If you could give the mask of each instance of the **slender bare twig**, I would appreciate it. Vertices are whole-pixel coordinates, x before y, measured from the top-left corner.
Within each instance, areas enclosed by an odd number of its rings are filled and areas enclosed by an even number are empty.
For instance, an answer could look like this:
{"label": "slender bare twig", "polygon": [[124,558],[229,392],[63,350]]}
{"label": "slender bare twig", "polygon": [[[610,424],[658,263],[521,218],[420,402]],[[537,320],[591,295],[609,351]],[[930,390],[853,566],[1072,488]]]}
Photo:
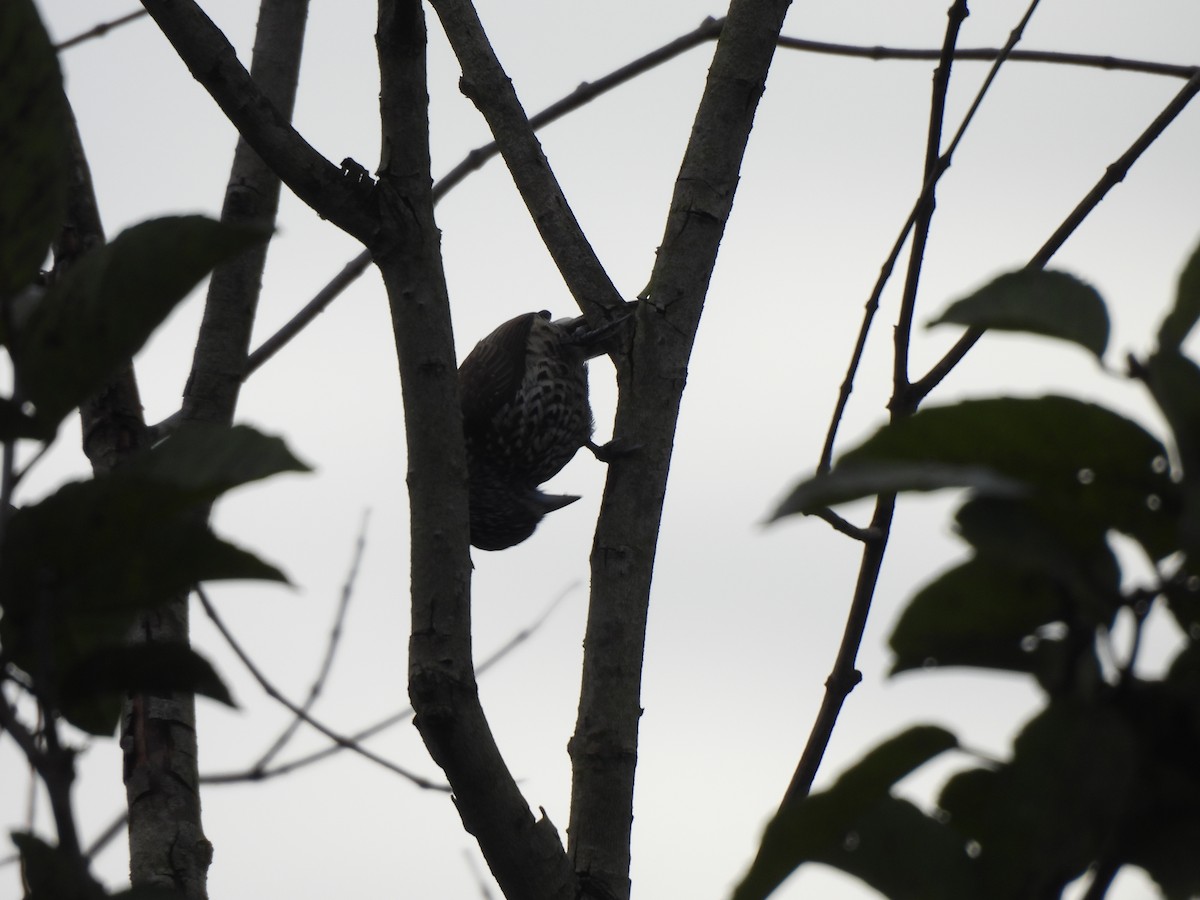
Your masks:
{"label": "slender bare twig", "polygon": [[[324,688],[340,641],[347,612],[366,545],[366,532],[370,511],[365,511],[363,516],[350,567],[342,587],[340,600],[323,658],[302,707],[305,713],[310,712]],[[260,771],[266,767],[290,741],[304,720],[296,715],[273,744],[264,753],[252,768]]]}
{"label": "slender bare twig", "polygon": [[493,896],[486,879],[476,861],[472,852],[464,847],[463,856],[469,870],[476,881],[482,900],[492,900]]}
{"label": "slender bare twig", "polygon": [[[1043,268],[1066,240],[1114,186],[1123,180],[1128,171],[1145,150],[1156,140],[1200,91],[1200,67],[1196,67],[1189,81],[1146,129],[1120,157],[1107,167],[1103,176],[1031,259],[1026,268]],[[950,350],[920,379],[910,386],[911,402],[919,402],[941,382],[982,336],[983,330],[970,327]]]}
{"label": "slender bare twig", "polygon": [[[870,528],[877,537],[865,542],[858,575],[843,634],[821,704],[795,772],[781,800],[780,809],[787,808],[807,796],[823,758],[845,699],[861,679],[856,662],[886,549],[895,503],[895,494],[881,494],[877,499]],[[895,392],[906,390],[906,342],[905,318],[911,319],[911,309],[915,299],[924,243],[933,212],[933,191],[939,174],[949,162],[950,149],[943,155],[940,151],[944,114],[954,50],[962,23],[968,15],[966,0],[955,0],[949,11],[941,58],[934,75],[921,196],[909,219],[909,227],[915,228],[904,298],[897,328]],[[907,415],[907,409],[893,409],[893,416]]]}
{"label": "slender bare twig", "polygon": [[857,526],[850,522],[829,507],[810,514],[830,524],[837,531],[855,540],[866,542],[877,539],[880,535],[870,528],[864,528]]}
{"label": "slender bare twig", "polygon": [[[879,276],[864,309],[864,316],[847,371],[839,392],[817,468],[818,473],[828,472],[831,466],[836,438],[862,357],[869,332],[880,303],[880,298],[903,248],[922,211],[929,202],[938,181],[950,166],[953,155],[980,106],[1000,67],[1012,53],[1030,13],[1028,11],[997,57],[950,143],[925,178],[922,188],[883,265]],[[905,391],[906,397],[900,401],[894,391],[892,406],[900,402],[912,403],[910,409],[914,409],[923,395],[909,400],[910,391]]]}
{"label": "slender bare twig", "polygon": [[460,89],[484,116],[530,216],[573,297],[585,314],[621,308],[624,302],[582,230],[538,141],[510,80],[488,40],[473,4],[464,0],[430,0],[463,71]]}
{"label": "slender bare twig", "polygon": [[88,30],[58,43],[53,46],[54,51],[61,52],[92,39],[102,37],[112,30],[136,20],[146,15],[146,11],[143,9],[134,11],[109,21],[100,23]]}
{"label": "slender bare twig", "polygon": [[243,380],[259,368],[284,346],[329,305],[341,292],[358,278],[370,266],[371,256],[370,251],[363,251],[345,265],[341,271],[332,279],[288,322],[249,355],[243,376]]}
{"label": "slender bare twig", "polygon": [[[1147,74],[1185,79],[1191,77],[1195,66],[1183,65],[1102,55],[1032,50],[1014,50],[1007,54],[1009,61],[1062,65]],[[785,37],[780,37],[779,44],[781,48],[823,54],[872,59],[876,61],[937,61],[942,51],[935,49],[915,49],[874,46],[851,45]],[[956,49],[954,56],[955,62],[996,60],[1006,52],[1001,48]]]}
{"label": "slender bare twig", "polygon": [[[249,781],[259,781],[280,776],[308,766],[346,749],[343,745],[335,743],[322,749],[274,766],[260,770],[253,768],[236,772],[214,773],[201,776],[201,784],[228,784]],[[568,586],[531,622],[524,627],[476,666],[476,675],[480,676],[511,653],[536,633],[570,593],[580,586],[578,581]],[[349,740],[360,743],[391,727],[409,720],[414,716],[411,705],[368,727],[350,735]]]}
{"label": "slender bare twig", "polygon": [[306,723],[336,743],[355,752],[380,766],[401,776],[421,788],[448,792],[449,787],[417,775],[366,749],[353,740],[337,733],[310,715],[297,705],[286,698],[265,676],[225,625],[203,588],[197,585],[196,593],[205,612],[233,651],[267,695],[282,705]]}
{"label": "slender bare twig", "polygon": [[[287,774],[316,763],[348,748],[347,744],[334,742],[325,748],[268,768],[260,768],[258,764],[237,772],[215,773],[200,776],[200,784],[224,785],[266,780]],[[481,675],[510,654],[539,630],[549,617],[578,586],[580,582],[574,582],[566,587],[538,616],[482,661],[476,668],[476,674]],[[411,719],[414,713],[410,706],[370,726],[348,736],[348,741],[357,745],[391,727]],[[90,860],[122,832],[128,819],[128,813],[122,810],[87,847],[84,855]],[[0,866],[18,861],[20,856],[0,858]]]}
{"label": "slender bare twig", "polygon": [[[589,103],[603,94],[633,79],[707,41],[714,40],[719,36],[725,20],[708,17],[693,31],[672,40],[641,57],[592,82],[582,83],[570,94],[555,102],[530,118],[529,125],[536,131]],[[493,141],[472,151],[435,184],[433,189],[435,201],[459,184],[468,174],[479,169],[488,161],[500,153],[499,143]]]}

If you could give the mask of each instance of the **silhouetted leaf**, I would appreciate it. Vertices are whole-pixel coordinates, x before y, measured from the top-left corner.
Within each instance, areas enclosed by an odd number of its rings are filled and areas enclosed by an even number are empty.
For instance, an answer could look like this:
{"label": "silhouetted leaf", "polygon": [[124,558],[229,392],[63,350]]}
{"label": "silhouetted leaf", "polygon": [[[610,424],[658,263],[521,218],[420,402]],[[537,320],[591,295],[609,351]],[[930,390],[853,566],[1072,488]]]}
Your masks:
{"label": "silhouetted leaf", "polygon": [[1079,526],[1094,532],[1113,528],[1137,538],[1157,560],[1177,549],[1176,519],[1181,503],[1167,466],[1167,450],[1160,441],[1136,423],[1104,407],[1065,397],[1048,396],[1037,398],[1001,398],[966,401],[950,406],[924,408],[912,417],[885,426],[857,448],[843,455],[834,471],[874,466],[881,462],[923,461],[958,466],[982,466],[1030,486],[1030,500],[1051,509],[1069,510]]}
{"label": "silhouetted leaf", "polygon": [[[955,737],[943,729],[932,726],[915,726],[870,751],[861,761],[843,773],[828,791],[811,795],[781,811],[768,825],[755,861],[733,895],[734,900],[758,900],[767,896],[793,871],[804,862],[822,859],[835,851],[861,820],[867,819],[879,805],[890,800],[890,788],[900,779],[942,752],[957,746]],[[942,844],[928,848],[931,854],[942,850]]]}
{"label": "silhouetted leaf", "polygon": [[874,495],[910,491],[924,492],[948,488],[970,488],[979,493],[998,495],[1017,495],[1026,490],[1018,480],[1003,476],[983,466],[949,465],[934,462],[882,461],[857,466],[852,469],[839,467],[829,473],[801,482],[772,512],[767,521],[774,521],[787,515],[812,513],[829,506]]}
{"label": "silhouetted leaf", "polygon": [[1122,603],[1120,567],[1108,543],[1105,529],[1088,527],[1075,516],[1073,509],[1008,498],[982,497],[965,502],[956,515],[957,530],[978,552],[1015,572],[1035,574],[1048,578],[1071,604],[1071,619],[1109,626]]}
{"label": "silhouetted leaf", "polygon": [[889,641],[895,656],[892,674],[914,669],[951,666],[972,666],[1033,673],[1041,663],[1034,651],[1038,643],[1033,636],[1040,627],[1061,620],[1068,610],[1055,582],[1048,577],[977,557],[942,574],[918,592],[899,618]]}
{"label": "silhouetted leaf", "polygon": [[98,900],[107,896],[104,890],[90,875],[82,858],[73,856],[60,848],[52,845],[29,833],[13,832],[10,836],[20,852],[23,876],[29,887],[24,900]]}
{"label": "silhouetted leaf", "polygon": [[[277,568],[214,535],[206,522],[206,506],[230,487],[280,471],[305,469],[278,439],[261,435],[251,429],[199,426],[182,428],[170,440],[115,471],[87,481],[69,483],[37,503],[16,511],[8,522],[0,564],[0,595],[4,604],[0,640],[8,659],[43,682],[43,690],[80,693],[79,684],[95,681],[98,690],[112,693],[100,678],[64,683],[77,666],[102,662],[127,666],[141,657],[120,650],[137,615],[191,589],[198,582],[229,579],[287,580]],[[66,708],[67,716],[79,726],[96,733],[110,733],[116,707],[107,699]],[[198,663],[182,657],[177,676],[190,680],[186,689],[228,699],[221,686],[195,680],[204,674]],[[132,677],[128,668],[115,667],[112,671]]]}
{"label": "silhouetted leaf", "polygon": [[1144,368],[1145,381],[1172,430],[1183,471],[1183,482],[1180,489],[1183,507],[1179,521],[1178,536],[1181,548],[1187,553],[1191,571],[1200,571],[1200,369],[1195,363],[1172,348],[1161,350],[1150,357]]}
{"label": "silhouetted leaf", "polygon": [[121,472],[122,477],[149,480],[176,488],[190,495],[212,499],[231,488],[283,472],[308,472],[310,468],[295,457],[280,438],[263,434],[247,426],[226,427],[204,423],[185,423],[165,441]]}
{"label": "silhouetted leaf", "polygon": [[[0,236],[0,303],[33,280],[63,222],[69,171],[68,112],[56,55],[31,0],[8,0],[0,5]],[[9,337],[0,333],[0,343]]]}
{"label": "silhouetted leaf", "polygon": [[61,710],[65,718],[78,728],[99,736],[110,736],[118,724],[122,700],[127,692],[161,692],[178,691],[208,696],[230,706],[234,705],[231,695],[209,662],[186,644],[146,643],[147,644],[103,646],[87,655],[66,673],[60,691]]}
{"label": "silhouetted leaf", "polygon": [[0,441],[11,441],[22,437],[48,439],[53,436],[53,432],[48,432],[34,419],[26,415],[18,404],[8,399],[0,397]]}
{"label": "silhouetted leaf", "polygon": [[1168,351],[1178,350],[1191,331],[1200,315],[1200,246],[1198,246],[1186,264],[1179,278],[1174,306],[1161,324],[1158,337],[1160,351]]}
{"label": "silhouetted leaf", "polygon": [[938,804],[949,814],[949,826],[978,842],[986,898],[1000,899],[1058,897],[1065,886],[1083,874],[1091,862],[1108,850],[1108,842],[1137,788],[1138,762],[1135,736],[1122,717],[1105,708],[1072,701],[1054,701],[1022,730],[1015,741],[1012,761],[993,770],[975,769],[956,775],[946,784]]}
{"label": "silhouetted leaf", "polygon": [[152,220],[126,230],[111,243],[86,254],[44,296],[11,340],[18,385],[23,399],[33,403],[39,420],[49,429],[106,381],[120,364],[131,357],[172,310],[215,265],[265,238],[261,232],[227,226],[196,215]]}
{"label": "silhouetted leaf", "polygon": [[996,330],[1029,332],[1076,342],[1101,359],[1106,348],[1109,334],[1109,320],[1104,302],[1094,288],[1065,272],[1023,269],[1000,276],[971,295],[955,302],[929,325],[950,323]]}
{"label": "silhouetted leaf", "polygon": [[908,801],[889,796],[882,799],[858,818],[840,841],[815,854],[812,861],[835,867],[861,880],[891,900],[959,900],[980,895],[978,867],[968,854],[966,843],[961,835],[924,813]]}

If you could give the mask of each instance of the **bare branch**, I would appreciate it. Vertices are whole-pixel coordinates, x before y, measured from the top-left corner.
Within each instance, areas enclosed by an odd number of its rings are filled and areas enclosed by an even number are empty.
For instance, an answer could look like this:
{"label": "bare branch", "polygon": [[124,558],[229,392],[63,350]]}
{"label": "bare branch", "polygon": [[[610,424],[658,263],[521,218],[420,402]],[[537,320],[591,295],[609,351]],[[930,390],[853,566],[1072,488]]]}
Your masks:
{"label": "bare branch", "polygon": [[[1036,269],[1044,267],[1066,240],[1114,186],[1122,181],[1129,170],[1146,149],[1158,138],[1200,91],[1200,67],[1194,69],[1191,79],[1125,152],[1107,167],[1103,176],[1025,266]],[[980,328],[969,328],[950,350],[920,379],[910,386],[911,402],[918,403],[934,389],[965,356],[985,332]]]}
{"label": "bare branch", "polygon": [[[709,40],[715,40],[719,35],[725,20],[708,17],[696,29],[673,40],[637,59],[592,82],[581,83],[573,92],[552,104],[530,118],[527,123],[535,131],[582,107],[598,97]],[[495,140],[472,151],[435,184],[433,190],[435,201],[451,190],[471,173],[480,169],[488,161],[500,153],[500,145]]]}
{"label": "bare branch", "polygon": [[[878,496],[869,529],[876,537],[864,545],[859,572],[842,637],[830,676],[826,680],[823,699],[795,772],[781,801],[780,808],[785,808],[807,797],[824,755],[845,699],[861,679],[856,663],[888,541],[895,503],[895,494]],[[953,55],[961,26],[968,14],[967,0],[955,0],[949,11],[941,58],[934,77],[923,176],[924,186],[908,224],[915,228],[904,298],[897,328],[894,397],[907,386],[906,366],[908,341],[925,239],[934,209],[933,191],[938,177],[948,163],[953,144],[943,157],[939,150]],[[959,139],[989,82],[986,82],[954,141]],[[893,411],[893,417],[907,415],[909,411]],[[1026,19],[1039,0],[1034,0]]]}
{"label": "bare branch", "polygon": [[789,2],[785,0],[733,0],[718,42],[677,180],[651,281],[649,302],[638,303],[631,356],[617,360],[620,393],[615,431],[633,438],[642,448],[638,453],[611,462],[591,557],[592,595],[585,638],[581,696],[575,732],[568,746],[573,768],[569,854],[577,871],[588,876],[580,885],[586,897],[628,898],[633,789],[638,740],[642,664],[651,580],[676,425],[688,361],[718,251],[731,210],[743,156]]}
{"label": "bare branch", "polygon": [[[1141,73],[1187,79],[1194,73],[1195,66],[1090,54],[1031,50],[1014,50],[1006,55],[1010,61],[1072,66]],[[851,45],[785,37],[781,37],[778,44],[782,48],[824,54],[880,60],[920,61],[938,61],[942,55],[940,50]],[[975,48],[971,49],[955,49],[954,62],[997,60],[1006,54],[1004,48]]]}
{"label": "bare branch", "polygon": [[[252,767],[238,772],[216,773],[201,776],[201,783],[220,784],[267,780],[309,766],[347,748],[337,743],[322,749],[269,768]],[[530,623],[515,634],[476,667],[476,675],[480,677],[496,664],[508,656],[538,631],[549,617],[579,584],[576,582],[566,588]],[[412,707],[408,706],[378,722],[349,736],[349,740],[360,743],[395,725],[411,720],[414,714]]]}
{"label": "bare branch", "polygon": [[100,23],[88,30],[65,40],[54,45],[53,49],[59,53],[90,40],[104,36],[110,31],[136,20],[146,15],[146,10],[138,10],[109,21]]}
{"label": "bare branch", "polygon": [[881,535],[870,527],[866,528],[856,526],[829,508],[826,508],[810,514],[830,524],[837,531],[855,540],[865,543],[880,539]]}
{"label": "bare branch", "polygon": [[[366,510],[363,515],[350,567],[342,587],[340,599],[323,657],[302,707],[305,713],[310,712],[324,689],[341,637],[346,616],[366,544],[366,531],[370,513]],[[263,770],[287,744],[303,720],[297,715],[292,721],[252,767],[259,771]]]}
{"label": "bare branch", "polygon": [[225,625],[203,588],[197,585],[196,593],[205,612],[238,658],[268,696],[289,710],[297,717],[339,745],[355,752],[372,762],[408,780],[418,787],[431,790],[448,791],[449,787],[415,774],[365,749],[355,741],[337,733],[307,713],[299,706],[289,700],[269,681]]}
{"label": "bare branch", "polygon": [[469,0],[430,0],[463,70],[460,89],[476,106],[487,121],[534,224],[578,305],[586,313],[599,315],[603,310],[623,308],[623,301],[583,233],[551,169],[511,83],[489,43],[476,12]]}
{"label": "bare branch", "polygon": [[342,169],[327,160],[302,138],[241,65],[231,44],[193,0],[142,0],[144,6],[194,76],[216,102],[253,149],[295,194],[318,213],[368,246],[378,237],[378,221],[368,194],[356,178],[344,177]]}
{"label": "bare branch", "polygon": [[[1022,24],[1011,33],[1005,48],[997,57],[954,136],[935,166],[928,170],[922,188],[909,215],[883,265],[879,276],[864,309],[864,316],[854,350],[836,402],[817,469],[818,474],[830,470],[837,433],[845,411],[874,317],[879,307],[880,299],[906,241],[922,212],[931,201],[937,183],[950,165],[953,155],[994,79],[1000,66],[1012,52],[1031,11],[1022,18]],[[911,399],[911,391],[896,392],[895,385],[890,405],[895,411],[901,403],[911,404],[908,409],[915,409],[921,398]]]}

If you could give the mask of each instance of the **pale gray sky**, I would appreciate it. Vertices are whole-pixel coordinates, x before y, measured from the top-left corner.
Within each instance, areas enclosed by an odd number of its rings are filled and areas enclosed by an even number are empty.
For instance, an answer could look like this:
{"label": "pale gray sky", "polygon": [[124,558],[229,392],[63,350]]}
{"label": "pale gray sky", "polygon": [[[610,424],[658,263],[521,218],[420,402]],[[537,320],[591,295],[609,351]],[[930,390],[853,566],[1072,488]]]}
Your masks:
{"label": "pale gray sky", "polygon": [[[634,837],[634,898],[722,898],[743,872],[798,759],[835,653],[857,565],[857,546],[817,520],[758,525],[791,484],[814,467],[866,298],[919,185],[932,63],[858,61],[780,50],[767,87],[693,358],[668,493],[648,637]],[[236,493],[217,508],[217,528],[287,570],[297,589],[238,585],[212,588],[226,619],[276,682],[299,698],[317,666],[363,510],[372,510],[367,550],[339,660],[318,714],[347,733],[405,705],[407,518],[399,393],[382,284],[370,271],[244,390],[241,418],[285,438],[317,474],[285,477]],[[940,189],[917,319],[921,322],[1000,271],[1021,265],[1182,85],[1176,79],[1015,63],[1003,71]],[[425,793],[348,755],[270,784],[206,790],[205,829],[217,848],[209,888],[219,898],[365,896],[471,900],[480,896],[463,852],[484,866],[445,794]],[[156,214],[219,210],[235,133],[146,19],[62,55],[109,234]],[[593,103],[540,135],[570,202],[618,287],[631,297],[646,283],[712,46],[708,44]],[[944,672],[885,681],[887,631],[912,590],[963,553],[949,529],[953,496],[903,500],[859,665],[865,675],[838,724],[822,781],[903,726],[923,720],[949,725],[969,745],[1000,755],[1039,698],[1022,679]],[[1181,264],[1200,236],[1200,109],[1188,108],[1054,260],[1095,284],[1108,301],[1115,325],[1107,363],[1119,368],[1125,352],[1147,350]],[[486,0],[477,6],[529,112],[725,11],[700,0]],[[460,355],[499,322],[533,308],[571,314],[571,302],[500,162],[492,161],[438,206]],[[481,687],[494,732],[529,801],[564,829],[586,596],[580,586],[532,641],[486,676]],[[548,518],[530,541],[503,553],[475,553],[475,637],[481,656],[502,643],[568,585],[583,582],[604,467],[583,453],[550,486],[585,498]],[[332,161],[350,156],[372,169],[378,158],[373,3],[314,3],[296,117],[299,130]],[[1195,64],[1200,8],[1193,0],[1045,0],[1021,45]],[[1034,339],[987,337],[933,398],[1076,391],[1146,418],[1142,395],[1075,348]],[[287,195],[269,263],[256,341],[266,337],[360,249]],[[949,0],[812,0],[796,3],[783,32],[796,37],[916,47],[939,46]],[[194,640],[234,685],[241,712],[200,701],[202,771],[239,769],[269,743],[288,716],[261,695],[200,614]],[[457,90],[457,67],[430,13],[435,175],[488,139],[483,121]],[[147,418],[157,422],[177,408],[203,300],[189,299],[137,361]],[[884,419],[895,290],[889,290],[842,433],[846,448]],[[84,762],[78,790],[84,836],[94,835],[123,805],[116,744],[96,741]],[[42,0],[52,36],[60,40],[131,9],[128,0]],[[1025,4],[973,3],[961,45],[1000,46]],[[85,468],[74,424],[25,489],[26,502]],[[845,877],[813,867],[776,896],[859,900],[876,894]],[[248,62],[255,3],[215,0],[202,4]],[[371,741],[370,748],[432,777],[438,774],[410,725]],[[916,331],[912,366],[919,372],[957,338],[955,328]],[[956,125],[987,67],[957,65],[948,121]],[[599,434],[611,422],[612,368],[603,360],[591,369]],[[924,799],[961,756],[911,778],[904,790]],[[96,865],[112,884],[125,877],[125,846],[119,842]],[[0,740],[0,769],[8,786],[23,780],[12,744]],[[0,806],[5,824],[21,822],[24,792],[8,789]],[[1170,629],[1152,630],[1148,661],[1166,658]],[[15,872],[0,873],[0,897],[18,896]],[[1111,896],[1146,896],[1134,876]],[[866,505],[846,510],[861,523]]]}

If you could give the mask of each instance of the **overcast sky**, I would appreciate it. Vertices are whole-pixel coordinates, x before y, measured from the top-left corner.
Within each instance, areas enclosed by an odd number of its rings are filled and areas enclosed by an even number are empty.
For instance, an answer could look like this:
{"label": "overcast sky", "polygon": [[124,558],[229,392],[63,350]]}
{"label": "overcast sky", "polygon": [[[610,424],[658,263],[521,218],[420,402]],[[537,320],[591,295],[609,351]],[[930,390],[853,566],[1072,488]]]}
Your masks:
{"label": "overcast sky", "polygon": [[[868,294],[919,187],[932,63],[846,59],[781,50],[775,58],[695,348],[669,485],[648,634],[633,849],[636,900],[724,897],[743,872],[798,759],[832,663],[857,567],[858,546],[815,519],[760,527],[771,506],[815,465]],[[367,546],[338,660],[318,714],[347,734],[405,706],[408,559],[403,420],[383,287],[372,270],[244,389],[240,419],[284,437],[316,474],[284,477],[236,493],[217,508],[217,529],[283,567],[296,587],[218,585],[212,592],[228,622],[272,678],[299,699],[318,664],[364,513],[370,511]],[[920,323],[997,273],[1022,265],[1182,85],[1174,78],[1016,63],[1005,67],[940,188],[917,315]],[[482,860],[445,794],[425,792],[346,753],[331,762],[267,784],[205,789],[205,830],[217,849],[209,889],[218,898],[366,896],[473,900]],[[498,554],[475,551],[474,632],[480,656],[499,646],[573,584],[573,591],[539,632],[480,683],[498,744],[531,804],[565,829],[591,533],[605,470],[583,453],[547,489],[584,498],[548,518],[530,541]],[[152,216],[219,209],[236,135],[146,18],[61,55],[109,234]],[[571,204],[617,286],[630,298],[646,284],[713,45],[702,46],[546,129],[540,137]],[[859,663],[865,677],[840,718],[821,782],[909,723],[947,724],[968,746],[1000,756],[1040,699],[1024,679],[945,672],[885,679],[889,627],[913,590],[964,553],[949,527],[955,496],[903,500]],[[1200,109],[1188,108],[1063,249],[1053,264],[1089,279],[1109,302],[1114,326],[1107,364],[1148,349],[1184,259],[1200,238]],[[477,6],[529,113],[725,10],[698,0],[486,0]],[[575,311],[500,161],[493,161],[450,194],[438,208],[460,357],[497,324],[526,310]],[[328,159],[379,162],[373,3],[313,3],[295,123]],[[1192,0],[1046,0],[1033,18],[1022,46],[1197,64],[1200,6]],[[1139,391],[1076,348],[1041,340],[987,336],[930,400],[1067,391],[1102,400],[1157,427]],[[279,237],[272,245],[255,343],[268,336],[361,249],[285,192]],[[783,33],[813,39],[924,48],[940,46],[949,0],[812,0],[795,4]],[[194,640],[233,684],[240,712],[199,701],[201,771],[243,769],[288,720],[261,694],[198,612]],[[457,90],[458,67],[431,19],[431,83],[435,176],[489,139],[483,121]],[[158,422],[178,407],[204,296],[188,299],[137,361],[147,419]],[[842,432],[846,448],[884,420],[896,290],[889,290]],[[77,792],[87,841],[123,808],[116,742],[98,740],[86,756]],[[130,0],[43,0],[39,5],[57,41],[131,10]],[[75,421],[18,499],[26,503],[87,470]],[[1023,2],[974,3],[960,45],[999,46],[1024,12]],[[843,876],[813,867],[791,880],[776,896],[856,900],[877,895]],[[439,773],[408,723],[370,742],[371,749],[433,778]],[[217,0],[202,4],[249,64],[255,3]],[[956,125],[987,70],[983,63],[956,65],[948,121]],[[912,369],[920,374],[959,334],[948,327],[915,332]],[[612,407],[612,367],[602,359],[591,368],[599,438],[607,437]],[[903,791],[927,803],[932,786],[971,759],[958,755],[904,782]],[[123,840],[98,858],[98,872],[113,885],[126,876]],[[1145,650],[1151,668],[1170,656],[1172,632],[1157,622]],[[25,777],[10,742],[0,740],[2,783],[17,788]],[[24,790],[4,789],[0,807],[6,828],[23,822]],[[1146,897],[1144,880],[1123,875],[1112,897]],[[15,868],[0,873],[0,898],[19,896]],[[298,749],[324,745],[304,731]],[[845,510],[862,524],[869,504]]]}

